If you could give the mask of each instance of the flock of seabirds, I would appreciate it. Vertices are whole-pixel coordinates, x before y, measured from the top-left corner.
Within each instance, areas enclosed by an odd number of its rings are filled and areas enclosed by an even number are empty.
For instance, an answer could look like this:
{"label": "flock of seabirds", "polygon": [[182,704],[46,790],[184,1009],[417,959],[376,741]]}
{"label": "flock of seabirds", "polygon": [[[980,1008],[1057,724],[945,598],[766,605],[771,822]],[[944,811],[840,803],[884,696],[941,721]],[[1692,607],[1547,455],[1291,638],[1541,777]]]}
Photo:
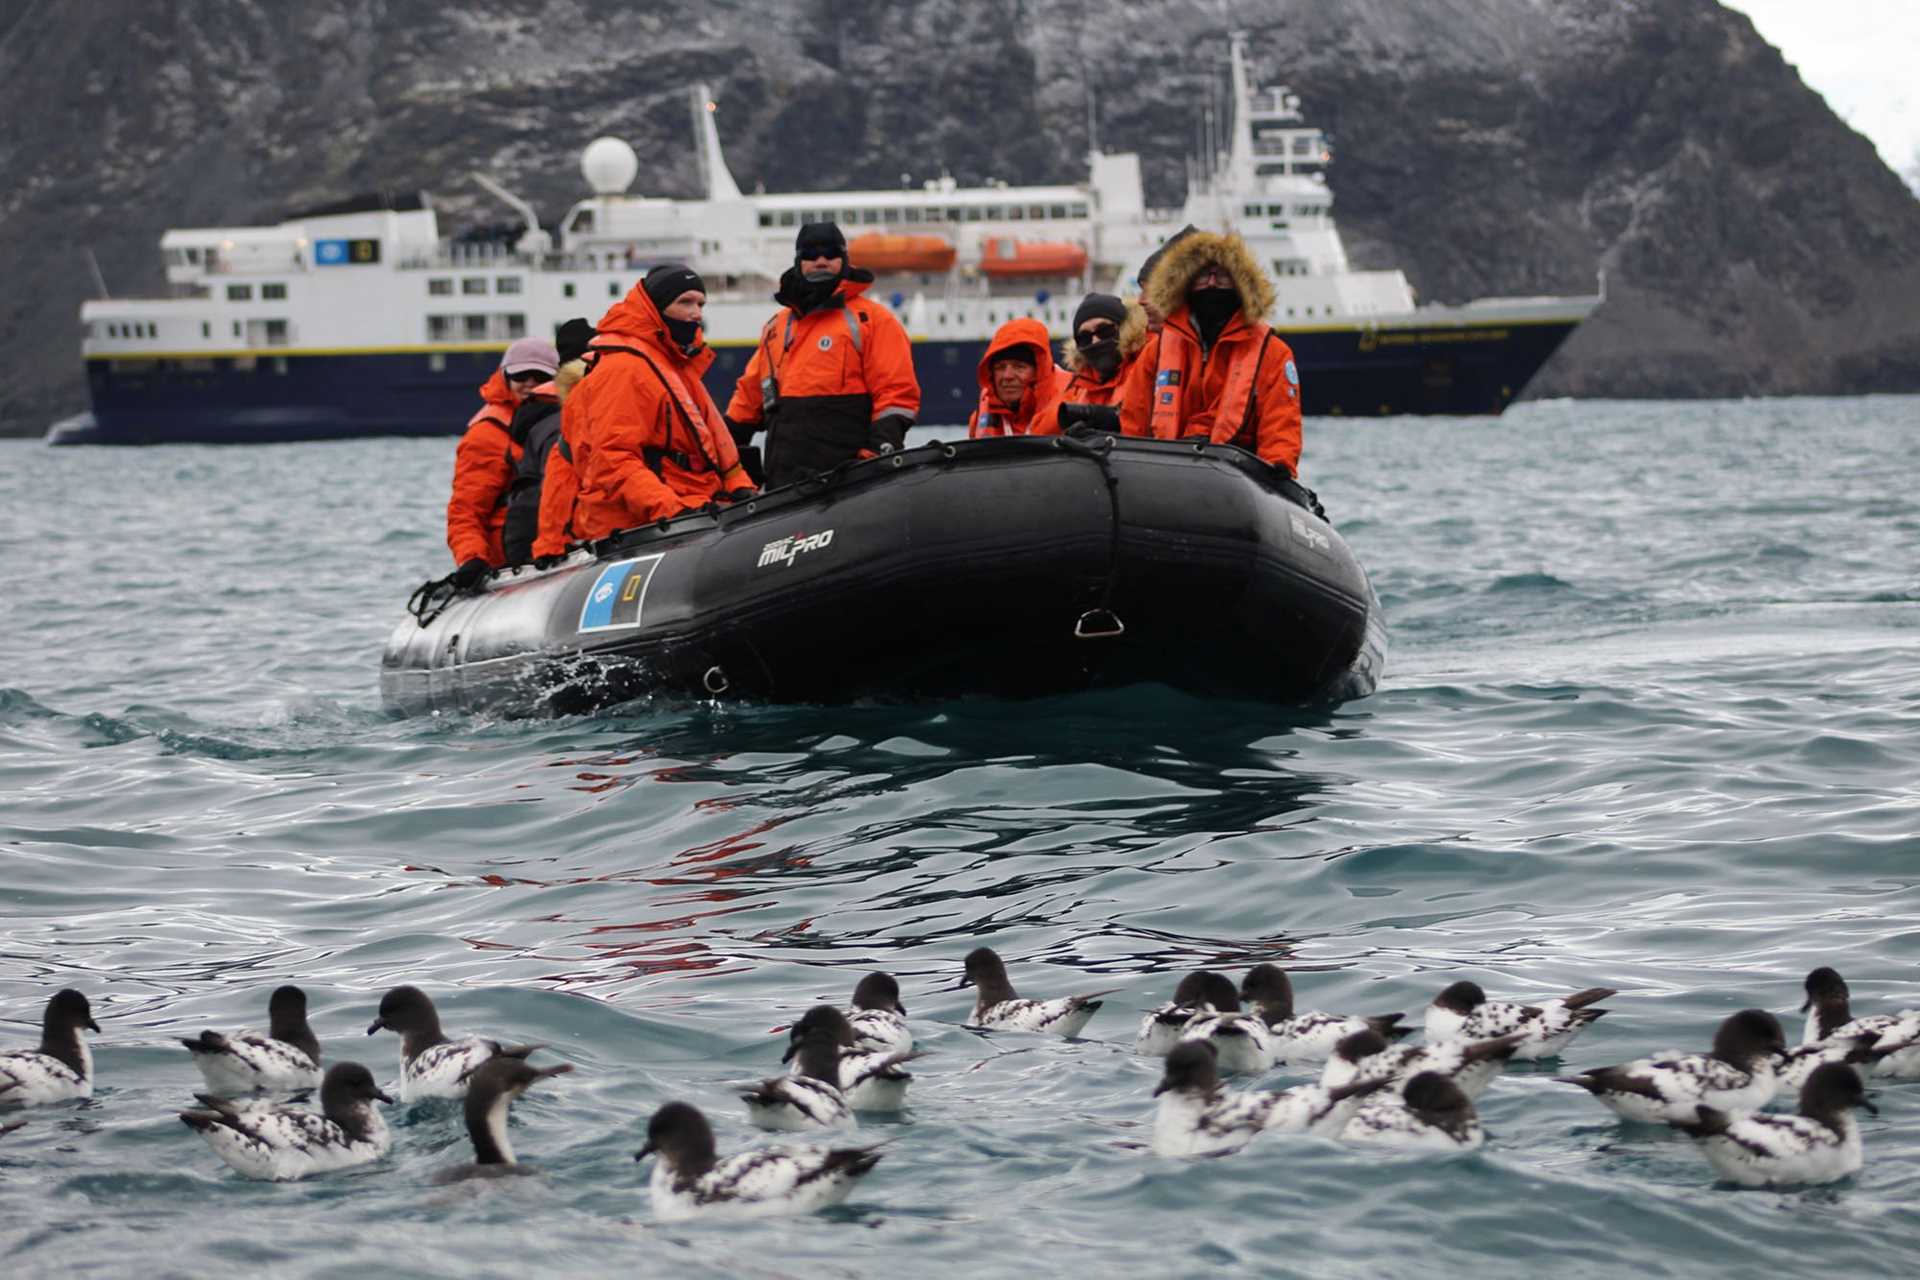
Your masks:
{"label": "flock of seabirds", "polygon": [[[1453,982],[1425,1007],[1422,1045],[1400,1045],[1402,1014],[1367,1016],[1297,1010],[1288,974],[1261,963],[1235,984],[1214,970],[1187,974],[1169,1001],[1141,1018],[1135,1050],[1164,1060],[1150,1149],[1166,1157],[1229,1155],[1268,1133],[1305,1133],[1355,1143],[1448,1152],[1475,1150],[1486,1140],[1473,1103],[1510,1062],[1557,1059],[1617,991],[1598,987],[1531,1005],[1490,1000],[1475,982]],[[1724,1019],[1705,1053],[1670,1052],[1562,1076],[1628,1121],[1666,1124],[1690,1136],[1723,1179],[1750,1186],[1826,1183],[1853,1174],[1864,1160],[1854,1108],[1874,1110],[1861,1075],[1920,1080],[1920,1009],[1855,1017],[1845,980],[1825,966],[1806,976],[1802,1043],[1790,1048],[1775,1014],[1750,1008]],[[249,1178],[286,1181],[372,1162],[388,1153],[393,1137],[375,1104],[396,1102],[363,1064],[338,1060],[325,1068],[300,988],[282,985],[270,995],[268,1031],[205,1032],[183,1042],[208,1087],[180,1117],[229,1166]],[[741,1092],[750,1121],[766,1130],[803,1131],[856,1125],[855,1113],[903,1111],[916,1050],[896,980],[877,972],[859,982],[848,1010],[818,1004],[789,1028],[788,1071]],[[656,1157],[648,1188],[656,1218],[808,1212],[840,1201],[883,1157],[878,1147],[768,1146],[721,1159],[707,1118],[689,1102],[670,1101],[653,1112],[638,1159]],[[441,1181],[530,1172],[516,1161],[507,1125],[509,1103],[536,1083],[571,1071],[569,1063],[537,1068],[526,1059],[543,1046],[444,1033],[431,998],[412,985],[386,992],[368,1034],[389,1030],[400,1035],[398,1102],[460,1098],[475,1160],[442,1172]],[[40,1047],[0,1052],[0,1110],[90,1098],[96,1081],[85,1032],[99,1032],[84,994],[65,988],[47,1003]],[[964,983],[978,990],[969,1029],[1078,1036],[1111,992],[1031,1000],[1017,995],[999,955],[984,946],[966,956]],[[1320,1071],[1318,1081],[1275,1091],[1226,1089],[1222,1075],[1256,1075],[1277,1068]],[[1762,1111],[1780,1095],[1797,1099],[1797,1113]],[[298,1105],[317,1088],[320,1110]],[[0,1120],[0,1137],[26,1122]]]}

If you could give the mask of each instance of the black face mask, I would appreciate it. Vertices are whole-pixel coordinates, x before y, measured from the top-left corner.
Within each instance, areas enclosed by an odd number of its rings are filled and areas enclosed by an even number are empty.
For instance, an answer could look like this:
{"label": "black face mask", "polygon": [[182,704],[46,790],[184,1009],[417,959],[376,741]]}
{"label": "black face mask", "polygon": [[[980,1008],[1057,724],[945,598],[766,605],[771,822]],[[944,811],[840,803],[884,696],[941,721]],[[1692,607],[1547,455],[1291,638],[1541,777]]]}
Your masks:
{"label": "black face mask", "polygon": [[691,354],[693,348],[698,342],[702,323],[696,320],[681,320],[665,315],[663,319],[671,339],[684,353]]}
{"label": "black face mask", "polygon": [[1240,308],[1241,298],[1237,290],[1229,287],[1210,287],[1193,291],[1188,296],[1189,308],[1202,337],[1209,342],[1215,338],[1229,318]]}
{"label": "black face mask", "polygon": [[1118,371],[1121,361],[1117,338],[1107,337],[1089,344],[1083,343],[1078,344],[1080,353],[1088,365],[1104,380],[1112,378]]}
{"label": "black face mask", "polygon": [[790,289],[783,291],[790,295],[794,309],[803,315],[822,305],[832,298],[841,278],[841,274],[817,272],[810,274],[801,272],[796,268],[797,279]]}

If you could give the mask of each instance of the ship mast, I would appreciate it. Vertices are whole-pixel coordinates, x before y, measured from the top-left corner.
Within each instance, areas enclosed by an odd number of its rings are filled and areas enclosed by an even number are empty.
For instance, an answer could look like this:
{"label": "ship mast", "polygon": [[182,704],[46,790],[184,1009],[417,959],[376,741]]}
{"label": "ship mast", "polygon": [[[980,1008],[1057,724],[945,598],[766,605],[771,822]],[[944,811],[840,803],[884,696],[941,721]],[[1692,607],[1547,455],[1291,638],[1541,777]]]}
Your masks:
{"label": "ship mast", "polygon": [[714,118],[718,106],[709,96],[708,86],[704,83],[693,86],[691,96],[698,165],[706,199],[713,202],[740,201],[742,195],[724,159]]}

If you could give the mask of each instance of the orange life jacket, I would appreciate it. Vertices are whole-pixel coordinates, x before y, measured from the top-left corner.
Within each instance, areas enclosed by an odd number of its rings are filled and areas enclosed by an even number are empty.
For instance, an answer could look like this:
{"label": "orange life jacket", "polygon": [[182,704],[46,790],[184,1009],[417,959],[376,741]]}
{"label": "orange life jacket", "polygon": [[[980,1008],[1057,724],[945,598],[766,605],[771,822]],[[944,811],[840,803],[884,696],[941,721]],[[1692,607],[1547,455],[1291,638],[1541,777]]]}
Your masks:
{"label": "orange life jacket", "polygon": [[[1200,345],[1181,328],[1169,325],[1160,331],[1158,364],[1154,381],[1148,432],[1155,438],[1170,439],[1186,434],[1185,396],[1200,380],[1204,358]],[[1264,322],[1250,327],[1254,336],[1250,342],[1242,342],[1233,354],[1223,391],[1215,407],[1209,437],[1213,443],[1231,443],[1246,429],[1258,373],[1271,345],[1272,328]],[[1227,354],[1217,345],[1213,354]]]}

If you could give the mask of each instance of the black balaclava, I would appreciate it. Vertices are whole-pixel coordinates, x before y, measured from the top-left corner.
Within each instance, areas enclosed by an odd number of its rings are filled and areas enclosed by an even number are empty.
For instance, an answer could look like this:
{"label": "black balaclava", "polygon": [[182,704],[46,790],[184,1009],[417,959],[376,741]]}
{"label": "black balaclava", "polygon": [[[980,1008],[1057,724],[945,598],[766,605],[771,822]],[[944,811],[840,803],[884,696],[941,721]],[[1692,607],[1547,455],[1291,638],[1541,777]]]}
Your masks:
{"label": "black balaclava", "polygon": [[672,341],[686,354],[691,354],[698,342],[701,325],[699,321],[677,319],[667,316],[665,309],[683,294],[691,290],[705,291],[704,282],[697,272],[683,264],[663,264],[652,269],[643,280],[643,288],[660,313]]}
{"label": "black balaclava", "polygon": [[1187,295],[1188,306],[1200,336],[1206,345],[1211,346],[1229,319],[1241,306],[1241,295],[1235,287],[1210,286],[1206,288],[1190,290]]}
{"label": "black balaclava", "polygon": [[1078,307],[1073,318],[1074,342],[1084,360],[1104,381],[1112,378],[1118,371],[1121,360],[1117,335],[1094,342],[1085,341],[1079,330],[1088,319],[1110,319],[1117,329],[1125,323],[1126,311],[1124,302],[1118,296],[1096,292],[1088,294]]}
{"label": "black balaclava", "polygon": [[[795,310],[803,314],[821,305],[832,297],[848,266],[847,244],[844,235],[835,222],[804,223],[796,236],[795,279],[790,288],[783,288],[782,292],[790,298]],[[817,253],[824,251],[841,260],[841,268],[835,272],[805,272],[802,254],[809,249]]]}

